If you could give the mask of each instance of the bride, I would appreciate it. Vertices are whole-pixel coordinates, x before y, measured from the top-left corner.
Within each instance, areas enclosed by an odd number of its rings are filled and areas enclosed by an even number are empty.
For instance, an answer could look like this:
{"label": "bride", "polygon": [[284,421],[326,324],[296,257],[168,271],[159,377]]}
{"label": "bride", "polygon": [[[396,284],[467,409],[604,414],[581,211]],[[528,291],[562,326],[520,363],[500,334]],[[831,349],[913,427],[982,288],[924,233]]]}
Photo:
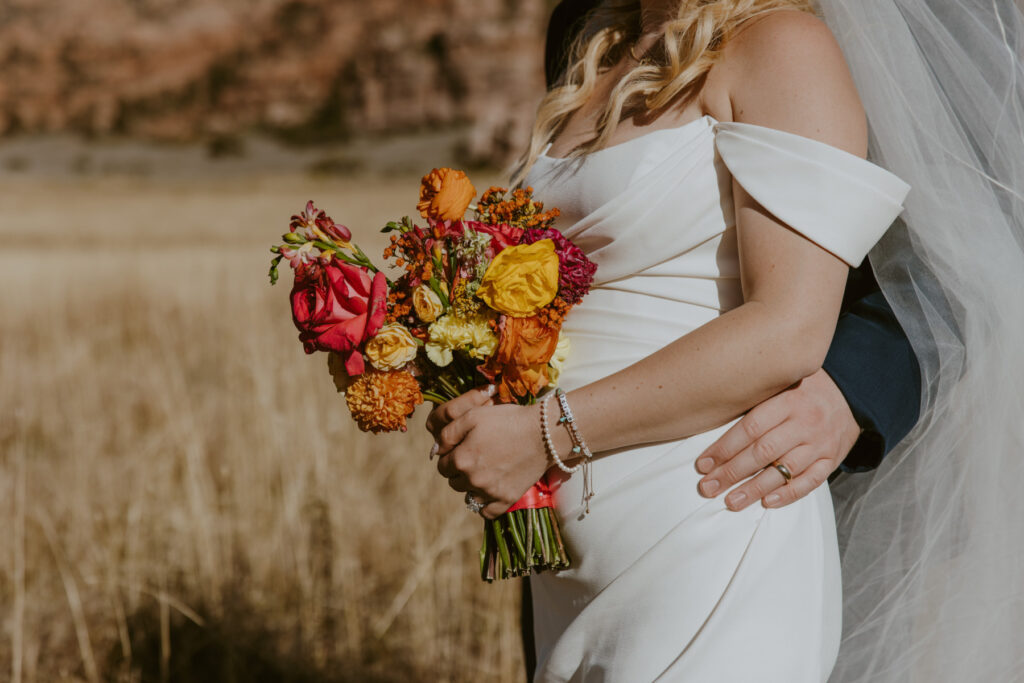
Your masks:
{"label": "bride", "polygon": [[[825,681],[837,662],[843,611],[838,547],[831,498],[825,486],[786,508],[748,507],[736,513],[699,495],[695,458],[746,410],[820,368],[835,326],[849,266],[858,265],[898,215],[909,188],[900,178],[865,160],[869,139],[864,107],[837,39],[801,0],[604,2],[588,19],[564,83],[544,99],[520,175],[543,202],[562,208],[561,228],[599,264],[595,288],[564,323],[574,348],[559,383],[568,393],[542,406],[480,406],[472,396],[450,402],[431,421],[442,457],[438,465],[453,487],[482,502],[484,517],[498,516],[561,459],[558,515],[575,565],[572,570],[532,577],[539,681]],[[977,200],[972,210],[995,209],[991,218],[1017,216],[987,249],[989,291],[950,287],[950,271],[979,261],[946,216],[922,238],[910,213],[907,228],[876,251],[884,267],[879,280],[916,344],[931,408],[903,451],[855,499],[879,501],[878,491],[908,496],[888,508],[896,513],[892,540],[877,538],[891,520],[850,503],[849,547],[877,548],[887,567],[861,560],[868,613],[845,641],[866,660],[885,658],[865,645],[889,636],[909,651],[915,634],[937,649],[957,631],[934,627],[927,619],[962,618],[972,610],[946,611],[953,587],[941,572],[923,573],[913,553],[943,561],[942,571],[966,581],[978,563],[959,563],[956,551],[974,540],[943,522],[919,521],[911,513],[941,513],[928,493],[910,489],[923,478],[951,494],[964,523],[993,520],[973,508],[967,487],[941,487],[951,476],[927,478],[910,455],[946,437],[944,465],[954,466],[958,451],[934,419],[969,430],[956,401],[987,409],[985,398],[1002,399],[997,415],[1020,405],[990,364],[970,365],[979,330],[1020,341],[1020,325],[996,325],[999,276],[1020,275],[1020,197],[998,177],[1020,180],[1018,161],[998,158],[976,138],[949,194]],[[1020,600],[997,590],[1004,573],[987,571],[984,598],[1006,598],[1003,623],[1020,628]],[[865,26],[893,2],[843,15],[834,1],[830,17]],[[997,449],[992,460],[1019,472],[1003,447],[1020,436],[1016,433],[984,441]],[[932,179],[927,161],[892,168],[911,181]],[[887,671],[928,677],[911,652]],[[572,446],[583,439],[595,456],[578,472]],[[916,531],[947,544],[938,548],[911,548]],[[544,439],[543,410],[573,421],[551,422],[550,438]],[[947,337],[959,341],[959,365],[952,369],[948,354]],[[912,610],[908,618],[884,607],[887,597]],[[1012,567],[1021,554],[1011,543],[1002,558]],[[850,681],[871,666],[847,665]],[[935,157],[953,146],[946,138],[933,146]],[[909,265],[936,278],[913,281]],[[992,669],[1010,675],[1019,658]],[[861,519],[879,524],[865,534]],[[968,677],[937,680],[1018,680]]]}

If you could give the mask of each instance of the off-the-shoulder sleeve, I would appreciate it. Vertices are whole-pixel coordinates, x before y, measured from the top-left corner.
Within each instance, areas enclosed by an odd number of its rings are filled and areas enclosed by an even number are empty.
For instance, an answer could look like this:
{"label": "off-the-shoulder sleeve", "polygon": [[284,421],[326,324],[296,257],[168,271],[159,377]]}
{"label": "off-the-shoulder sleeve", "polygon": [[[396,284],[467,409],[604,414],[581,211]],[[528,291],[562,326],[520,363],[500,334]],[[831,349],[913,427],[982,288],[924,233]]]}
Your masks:
{"label": "off-the-shoulder sleeve", "polygon": [[854,267],[858,266],[903,209],[903,202],[911,187],[889,171],[852,154],[818,141],[778,130],[744,123],[720,122],[715,127],[717,151],[735,180],[762,206],[779,220]]}

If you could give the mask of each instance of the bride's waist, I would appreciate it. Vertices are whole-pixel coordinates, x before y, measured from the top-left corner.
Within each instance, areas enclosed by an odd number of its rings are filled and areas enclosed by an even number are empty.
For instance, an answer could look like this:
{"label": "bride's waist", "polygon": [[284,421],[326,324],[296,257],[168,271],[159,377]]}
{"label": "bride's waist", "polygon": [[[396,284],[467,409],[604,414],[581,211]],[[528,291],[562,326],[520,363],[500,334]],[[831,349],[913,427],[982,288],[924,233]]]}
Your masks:
{"label": "bride's waist", "polygon": [[569,337],[571,349],[560,383],[568,390],[617,371],[651,354],[719,316],[723,312],[706,298],[703,302],[653,295],[649,291],[641,292],[616,287],[615,283],[593,289],[570,313],[563,324],[563,333]]}

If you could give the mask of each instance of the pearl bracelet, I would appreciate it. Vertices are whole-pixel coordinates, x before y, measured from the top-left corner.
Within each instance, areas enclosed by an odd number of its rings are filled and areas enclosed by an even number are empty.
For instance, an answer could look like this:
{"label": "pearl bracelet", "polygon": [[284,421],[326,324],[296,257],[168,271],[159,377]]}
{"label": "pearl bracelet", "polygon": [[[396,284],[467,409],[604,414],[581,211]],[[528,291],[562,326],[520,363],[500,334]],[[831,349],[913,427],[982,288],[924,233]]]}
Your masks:
{"label": "pearl bracelet", "polygon": [[582,457],[582,461],[574,467],[567,466],[561,459],[555,447],[551,437],[547,411],[547,404],[551,397],[550,392],[541,402],[540,411],[543,440],[548,451],[557,466],[562,472],[571,475],[582,470],[583,474],[583,503],[588,514],[589,512],[589,502],[594,495],[591,462],[593,455],[583,438],[578,427],[564,390],[559,388],[554,392],[558,399],[561,415],[558,422],[566,427],[573,445],[572,450],[573,455]]}
{"label": "pearl bracelet", "polygon": [[582,463],[571,468],[564,464],[559,455],[555,447],[550,434],[549,425],[547,414],[547,404],[551,397],[549,393],[542,401],[540,407],[540,411],[543,440],[548,451],[559,469],[567,474],[573,474],[579,471],[582,467]]}

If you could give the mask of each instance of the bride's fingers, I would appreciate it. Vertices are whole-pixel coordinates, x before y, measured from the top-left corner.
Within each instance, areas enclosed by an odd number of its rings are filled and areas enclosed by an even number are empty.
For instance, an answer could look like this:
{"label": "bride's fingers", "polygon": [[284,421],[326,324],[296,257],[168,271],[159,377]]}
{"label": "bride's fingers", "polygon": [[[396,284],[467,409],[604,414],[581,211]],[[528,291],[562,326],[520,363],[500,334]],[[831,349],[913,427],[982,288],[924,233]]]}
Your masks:
{"label": "bride's fingers", "polygon": [[701,480],[698,486],[699,493],[706,497],[713,497],[755,474],[784,456],[801,444],[801,435],[790,420],[785,422],[766,432],[754,440],[738,453],[721,463]]}
{"label": "bride's fingers", "polygon": [[436,454],[445,456],[458,446],[475,425],[475,420],[473,415],[469,414],[465,414],[444,426],[435,437],[438,448]]}
{"label": "bride's fingers", "polygon": [[439,439],[441,431],[450,423],[474,408],[484,405],[490,402],[495,393],[494,384],[471,390],[460,396],[434,408],[429,415],[426,421],[426,427],[429,432],[434,435],[435,439]]}
{"label": "bride's fingers", "polygon": [[[754,502],[762,499],[781,488],[787,486],[786,479],[776,467],[769,465],[759,474],[732,491],[726,496],[725,503],[730,510],[737,511],[744,509]],[[776,461],[787,468],[794,478],[799,476],[816,461],[815,450],[807,446],[800,446],[790,451]]]}
{"label": "bride's fingers", "polygon": [[697,471],[703,474],[708,474],[746,449],[759,438],[785,421],[789,414],[789,404],[784,393],[762,403],[751,410],[721,436],[699,456],[696,462]]}
{"label": "bride's fingers", "polygon": [[480,514],[486,519],[493,520],[505,513],[511,507],[507,504],[498,501],[489,503],[481,510]]}
{"label": "bride's fingers", "polygon": [[[460,474],[448,479],[449,486],[454,490],[460,492],[467,492],[471,490],[471,487],[467,478],[463,475]],[[480,498],[479,494],[477,497]]]}
{"label": "bride's fingers", "polygon": [[790,504],[807,495],[826,482],[828,478],[834,470],[834,463],[826,458],[816,461],[806,470],[792,480],[788,486],[780,487],[763,498],[763,503],[766,508],[779,508]]}

